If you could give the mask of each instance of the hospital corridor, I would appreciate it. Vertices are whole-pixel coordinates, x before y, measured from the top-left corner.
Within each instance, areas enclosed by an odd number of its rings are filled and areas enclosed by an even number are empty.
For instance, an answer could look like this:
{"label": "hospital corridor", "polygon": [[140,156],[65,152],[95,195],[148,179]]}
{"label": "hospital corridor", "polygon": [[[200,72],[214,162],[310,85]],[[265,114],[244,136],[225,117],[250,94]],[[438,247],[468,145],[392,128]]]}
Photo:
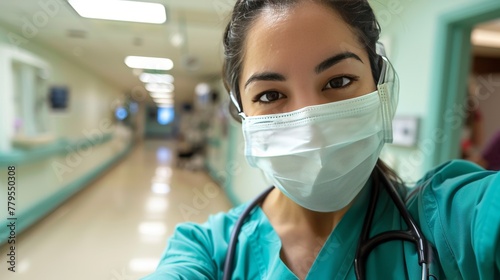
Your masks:
{"label": "hospital corridor", "polygon": [[[496,225],[499,178],[500,157],[500,2],[496,0],[306,0],[288,1],[266,0],[0,0],[0,280],[314,279],[420,279],[420,273],[436,279],[500,279],[494,268],[460,267],[464,264],[488,263],[488,253],[470,261],[472,238],[500,232],[500,226],[483,229],[482,225]],[[435,183],[469,192],[464,179],[432,180],[462,173],[474,173],[478,191],[455,198],[452,191],[432,195],[447,201],[421,206],[423,190]],[[409,233],[416,246],[369,245],[369,232],[421,223]],[[439,214],[423,212],[415,207],[441,211],[438,205],[452,205],[465,214],[439,226],[423,220]],[[455,223],[474,216],[466,235],[454,235],[439,241]],[[441,253],[437,270],[432,268],[426,257],[434,251]],[[463,251],[447,254],[448,243]],[[475,248],[486,245],[486,237],[474,243]],[[388,260],[385,255],[404,256]],[[455,255],[465,258],[453,262]]]}
{"label": "hospital corridor", "polygon": [[[175,142],[151,140],[135,147],[126,158],[103,175],[92,182],[82,191],[70,199],[18,238],[19,245],[17,253],[19,260],[15,277],[4,269],[0,271],[0,279],[114,279],[118,280],[137,279],[153,272],[166,245],[165,240],[173,231],[177,223],[188,221],[203,222],[208,218],[208,214],[230,209],[230,202],[217,184],[205,173],[175,168],[176,154]],[[2,246],[2,256],[7,254],[6,247]],[[20,191],[19,198],[23,197],[23,191]]]}

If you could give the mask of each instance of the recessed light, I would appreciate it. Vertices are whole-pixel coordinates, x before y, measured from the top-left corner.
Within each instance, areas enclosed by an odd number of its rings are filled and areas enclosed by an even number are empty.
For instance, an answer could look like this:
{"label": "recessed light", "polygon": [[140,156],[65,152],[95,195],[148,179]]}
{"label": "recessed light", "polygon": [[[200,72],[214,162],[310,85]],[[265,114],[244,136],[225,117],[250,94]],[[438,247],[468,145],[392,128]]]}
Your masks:
{"label": "recessed light", "polygon": [[133,68],[141,69],[164,70],[170,70],[174,67],[172,60],[167,58],[150,57],[134,56],[127,56],[125,59],[125,63],[128,67]]}

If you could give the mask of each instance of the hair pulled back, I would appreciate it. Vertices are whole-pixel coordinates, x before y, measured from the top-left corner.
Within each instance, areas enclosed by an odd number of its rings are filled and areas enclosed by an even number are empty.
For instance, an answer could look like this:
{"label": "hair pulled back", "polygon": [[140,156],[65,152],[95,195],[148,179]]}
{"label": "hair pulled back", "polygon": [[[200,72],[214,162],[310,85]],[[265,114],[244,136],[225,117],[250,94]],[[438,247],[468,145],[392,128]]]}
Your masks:
{"label": "hair pulled back", "polygon": [[[225,30],[223,41],[224,49],[224,53],[223,78],[226,89],[233,92],[241,106],[239,87],[239,81],[242,69],[245,39],[252,24],[265,8],[284,9],[292,6],[306,0],[237,0],[233,10],[231,18]],[[379,75],[379,57],[376,52],[376,44],[379,38],[380,32],[380,28],[373,11],[367,0],[309,0],[313,1],[335,10],[352,29],[356,34],[361,45],[364,46],[368,54],[373,76],[376,83]]]}

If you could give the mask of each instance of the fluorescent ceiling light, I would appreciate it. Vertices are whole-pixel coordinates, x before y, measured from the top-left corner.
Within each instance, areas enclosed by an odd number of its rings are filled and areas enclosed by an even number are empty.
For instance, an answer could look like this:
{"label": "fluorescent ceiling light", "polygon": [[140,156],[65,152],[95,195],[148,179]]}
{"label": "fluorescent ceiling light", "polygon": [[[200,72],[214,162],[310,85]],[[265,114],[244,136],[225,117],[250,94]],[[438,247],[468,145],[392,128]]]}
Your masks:
{"label": "fluorescent ceiling light", "polygon": [[[174,97],[173,95],[157,94],[152,94],[150,95],[153,100],[158,99],[172,99],[173,101]],[[167,93],[165,94],[169,94],[171,93]]]}
{"label": "fluorescent ceiling light", "polygon": [[139,2],[133,1],[111,0],[68,0],[69,3],[80,16],[87,18],[111,20],[137,22],[159,24],[166,22],[166,13],[165,8],[162,4],[156,3]]}
{"label": "fluorescent ceiling light", "polygon": [[158,108],[173,108],[174,106],[174,104],[156,104]]}
{"label": "fluorescent ceiling light", "polygon": [[133,68],[142,69],[165,70],[170,70],[174,67],[172,60],[167,58],[148,57],[136,56],[127,56],[125,59],[125,63],[128,67]]}
{"label": "fluorescent ceiling light", "polygon": [[479,29],[475,29],[472,33],[471,38],[472,44],[476,46],[478,46],[500,48],[500,32],[491,31],[487,30]]}
{"label": "fluorescent ceiling light", "polygon": [[146,73],[142,73],[139,77],[140,81],[141,81],[144,83],[165,83],[170,84],[174,82],[174,78],[172,75],[166,74],[156,74]]}
{"label": "fluorescent ceiling light", "polygon": [[158,103],[165,104],[172,104],[174,103],[174,99],[172,98],[153,98],[153,101],[158,104]]}
{"label": "fluorescent ceiling light", "polygon": [[146,84],[146,90],[149,92],[166,93],[170,93],[174,91],[175,88],[173,84],[164,84],[153,83],[149,84]]}
{"label": "fluorescent ceiling light", "polygon": [[169,92],[151,92],[149,93],[150,95],[153,99],[158,98],[173,98],[173,93]]}
{"label": "fluorescent ceiling light", "polygon": [[153,99],[153,102],[157,104],[174,104],[175,101],[172,99]]}

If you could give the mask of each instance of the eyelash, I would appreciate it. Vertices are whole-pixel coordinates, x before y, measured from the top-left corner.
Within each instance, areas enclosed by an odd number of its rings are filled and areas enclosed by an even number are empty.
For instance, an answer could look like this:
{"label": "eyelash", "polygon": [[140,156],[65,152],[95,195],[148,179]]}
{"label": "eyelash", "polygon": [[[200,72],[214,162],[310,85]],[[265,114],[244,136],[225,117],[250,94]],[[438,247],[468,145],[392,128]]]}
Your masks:
{"label": "eyelash", "polygon": [[[332,89],[343,89],[348,87],[353,84],[353,82],[359,81],[359,77],[355,76],[348,75],[344,75],[342,76],[336,77],[329,80],[327,84],[323,89],[323,90]],[[251,100],[255,103],[268,104],[280,99],[283,95],[284,96],[283,94],[277,91],[266,91],[259,94],[257,95]],[[339,79],[345,79],[343,78],[349,79],[349,81],[346,85],[338,87],[333,87],[329,84],[333,81]],[[269,93],[275,93],[279,94],[279,98],[273,101],[262,101],[261,98]],[[330,86],[330,88],[326,87]]]}
{"label": "eyelash", "polygon": [[[337,77],[330,79],[324,89],[343,89],[348,87],[354,83],[352,82],[355,82],[359,80],[359,77],[355,76],[348,75],[345,75]],[[333,81],[339,79],[348,79],[349,81],[347,84],[339,87],[333,87],[329,84]],[[330,86],[330,88],[326,88],[329,86]]]}
{"label": "eyelash", "polygon": [[[266,95],[270,93],[275,93],[279,94],[279,97],[285,96],[283,94],[277,91],[264,91],[266,92],[262,92],[262,93],[255,96],[252,101],[255,103],[266,104],[268,104],[274,102],[274,101],[262,101],[261,98]],[[281,98],[279,98],[275,100],[275,101],[279,99]]]}

